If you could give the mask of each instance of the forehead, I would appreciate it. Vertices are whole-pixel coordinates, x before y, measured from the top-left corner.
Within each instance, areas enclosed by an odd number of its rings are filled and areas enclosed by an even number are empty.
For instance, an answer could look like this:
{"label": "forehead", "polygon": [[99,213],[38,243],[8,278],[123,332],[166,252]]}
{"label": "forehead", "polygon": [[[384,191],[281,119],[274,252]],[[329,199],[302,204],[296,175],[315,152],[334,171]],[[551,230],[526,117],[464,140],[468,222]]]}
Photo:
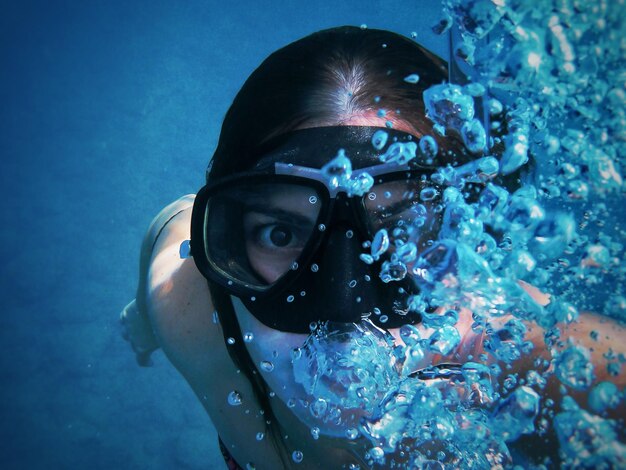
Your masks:
{"label": "forehead", "polygon": [[[406,142],[416,139],[412,135],[400,131],[384,128],[361,126],[335,126],[329,127],[310,128],[295,131],[273,139],[262,147],[254,169],[260,169],[268,167],[278,162],[291,164],[313,168],[320,168],[334,158],[340,150],[344,150],[346,155],[351,161],[354,170],[380,164],[379,156],[385,153],[388,147],[395,142]],[[387,141],[385,145],[378,149],[373,146],[372,139],[375,133],[381,131],[387,133]]]}

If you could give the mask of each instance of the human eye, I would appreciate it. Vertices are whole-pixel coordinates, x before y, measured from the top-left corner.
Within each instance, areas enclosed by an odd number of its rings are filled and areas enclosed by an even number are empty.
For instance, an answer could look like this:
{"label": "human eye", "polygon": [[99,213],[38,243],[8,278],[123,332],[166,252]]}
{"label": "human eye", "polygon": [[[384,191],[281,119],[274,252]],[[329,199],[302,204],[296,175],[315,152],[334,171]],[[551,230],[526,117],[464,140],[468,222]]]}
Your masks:
{"label": "human eye", "polygon": [[250,266],[260,278],[269,283],[274,282],[288,271],[301,254],[313,230],[314,222],[303,220],[295,214],[290,214],[279,211],[249,211],[244,217],[244,228],[245,248]]}
{"label": "human eye", "polygon": [[252,242],[256,244],[259,248],[267,250],[275,250],[301,248],[303,244],[301,229],[287,223],[279,221],[274,222],[260,223],[250,228],[250,237]]}
{"label": "human eye", "polygon": [[302,249],[308,239],[314,225],[314,221],[295,213],[288,211],[270,208],[263,209],[258,208],[244,214],[244,231],[246,243],[258,250],[276,254]]}

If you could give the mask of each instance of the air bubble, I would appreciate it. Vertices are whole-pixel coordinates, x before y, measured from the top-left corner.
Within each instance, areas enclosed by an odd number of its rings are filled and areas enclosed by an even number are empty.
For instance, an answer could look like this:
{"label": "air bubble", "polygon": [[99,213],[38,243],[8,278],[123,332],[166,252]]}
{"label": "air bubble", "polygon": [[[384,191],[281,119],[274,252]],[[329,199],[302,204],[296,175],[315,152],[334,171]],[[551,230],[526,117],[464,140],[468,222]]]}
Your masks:
{"label": "air bubble", "polygon": [[179,251],[179,255],[180,259],[185,259],[190,257],[191,253],[190,240],[185,240],[180,244]]}
{"label": "air bubble", "polygon": [[367,254],[363,253],[365,254],[360,254],[359,258],[366,264],[370,265],[374,263],[374,259],[371,255]]}
{"label": "air bubble", "polygon": [[238,391],[234,390],[229,393],[229,394],[227,398],[227,401],[230,406],[238,406],[242,404],[242,399],[241,395]]}
{"label": "air bubble", "polygon": [[406,76],[404,79],[404,81],[411,84],[415,84],[418,83],[420,78],[418,74],[413,74]]}
{"label": "air bubble", "polygon": [[263,371],[268,372],[272,372],[274,369],[274,365],[272,362],[265,360],[263,361],[261,361],[260,366]]}
{"label": "air bubble", "polygon": [[297,450],[292,453],[292,460],[296,463],[301,463],[303,459],[303,454],[301,451]]}

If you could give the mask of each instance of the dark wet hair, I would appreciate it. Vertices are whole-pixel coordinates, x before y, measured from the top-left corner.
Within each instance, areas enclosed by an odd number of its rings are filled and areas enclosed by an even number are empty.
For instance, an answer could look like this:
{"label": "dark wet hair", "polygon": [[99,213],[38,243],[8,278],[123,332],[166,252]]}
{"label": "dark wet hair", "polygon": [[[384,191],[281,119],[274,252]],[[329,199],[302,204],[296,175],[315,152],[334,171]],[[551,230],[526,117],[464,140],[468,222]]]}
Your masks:
{"label": "dark wet hair", "polygon": [[[448,75],[447,63],[410,39],[388,31],[345,26],[317,32],[288,45],[272,54],[253,72],[235,98],[223,122],[219,141],[207,177],[212,179],[250,168],[258,157],[255,150],[272,137],[303,127],[339,125],[350,116],[382,109],[386,111],[385,118],[392,122],[402,121],[411,126],[421,135],[433,135],[431,122],[426,118],[422,94],[430,86],[447,81]],[[444,139],[436,136],[443,151],[450,146],[452,138]],[[412,74],[419,74],[419,83],[409,83],[403,79]],[[456,141],[451,144],[461,149]]]}

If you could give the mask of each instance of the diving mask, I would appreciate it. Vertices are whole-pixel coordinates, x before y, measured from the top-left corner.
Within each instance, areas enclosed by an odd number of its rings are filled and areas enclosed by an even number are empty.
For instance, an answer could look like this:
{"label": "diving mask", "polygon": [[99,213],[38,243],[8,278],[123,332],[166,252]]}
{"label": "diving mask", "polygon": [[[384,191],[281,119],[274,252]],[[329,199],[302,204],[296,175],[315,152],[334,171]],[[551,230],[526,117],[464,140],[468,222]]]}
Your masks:
{"label": "diving mask", "polygon": [[[412,141],[414,136],[385,128],[389,142],[376,148],[371,139],[380,128],[340,126],[299,130],[280,137],[279,143],[259,158],[254,169],[209,183],[197,193],[193,211],[191,248],[195,262],[203,275],[240,299],[257,319],[274,329],[296,333],[308,333],[310,324],[318,321],[357,322],[366,317],[385,329],[419,321],[419,314],[407,312],[401,297],[405,293],[415,293],[416,289],[408,278],[401,282],[387,283],[380,278],[380,263],[368,259],[371,241],[383,230],[390,234],[401,230],[400,241],[390,246],[381,260],[392,258],[400,245],[411,241],[420,252],[436,237],[440,223],[441,189],[428,178],[434,169],[411,161],[400,164],[396,161],[381,163],[380,157],[395,143]],[[340,149],[349,158],[353,166],[350,181],[371,179],[371,187],[363,191],[354,190],[335,181],[324,166]]]}

